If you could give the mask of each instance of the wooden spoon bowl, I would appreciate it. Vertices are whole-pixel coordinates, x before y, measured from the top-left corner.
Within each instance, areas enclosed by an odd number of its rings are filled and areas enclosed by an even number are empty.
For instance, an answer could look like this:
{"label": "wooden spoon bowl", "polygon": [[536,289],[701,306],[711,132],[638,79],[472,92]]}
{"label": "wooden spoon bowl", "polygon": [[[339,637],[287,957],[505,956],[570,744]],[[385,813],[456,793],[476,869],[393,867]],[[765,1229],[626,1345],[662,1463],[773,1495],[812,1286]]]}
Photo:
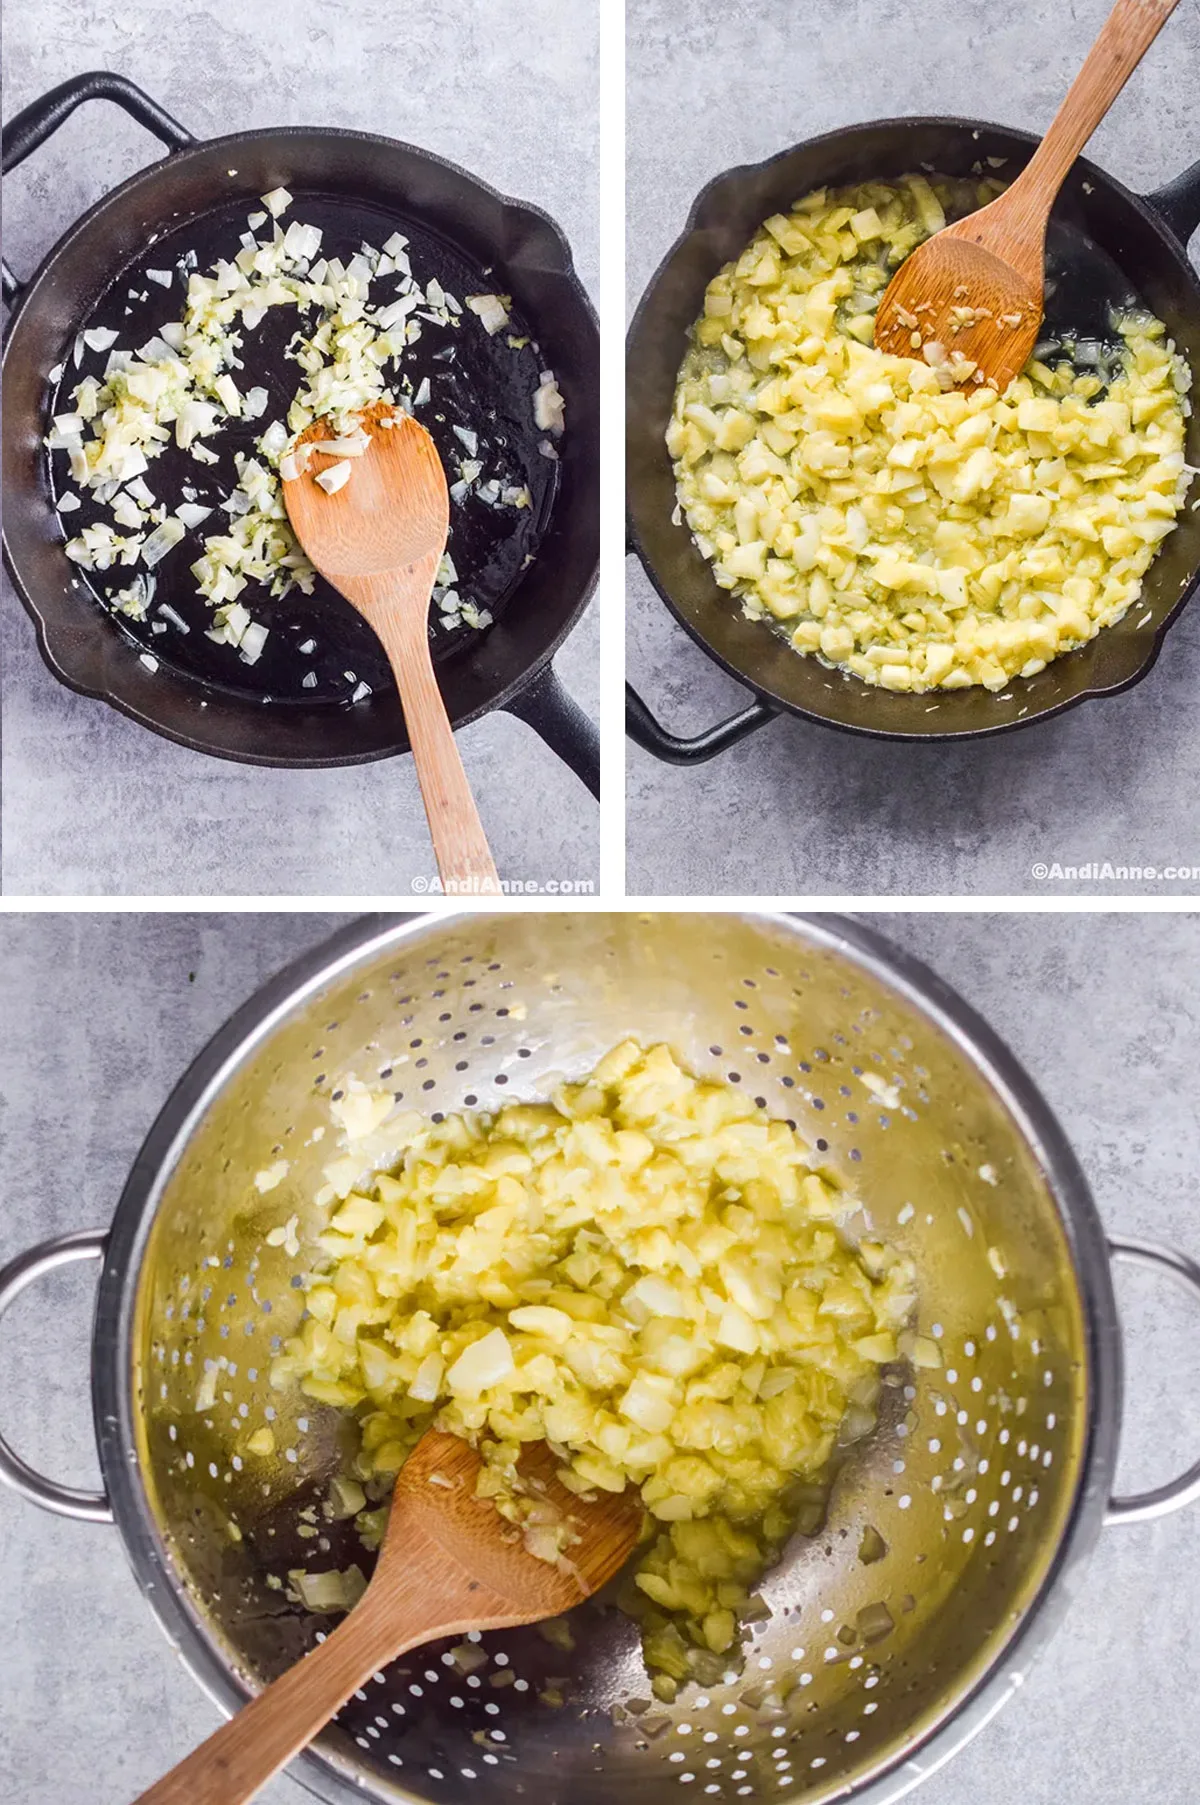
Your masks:
{"label": "wooden spoon bowl", "polygon": [[600,1493],[588,1501],[567,1490],[556,1477],[559,1462],[544,1442],[528,1448],[518,1469],[529,1490],[567,1523],[574,1538],[556,1566],[528,1552],[521,1532],[475,1491],[482,1463],[476,1451],[458,1437],[430,1429],[398,1475],[388,1525],[374,1574],[361,1602],[325,1640],[139,1798],[137,1805],[243,1805],[320,1731],[341,1706],[379,1670],[411,1648],[441,1637],[540,1621],[571,1609],[605,1585],[628,1560],[639,1538],[643,1514],[637,1493]]}
{"label": "wooden spoon bowl", "polygon": [[942,229],[908,255],[891,280],[876,311],[874,342],[879,350],[949,368],[954,380],[990,384],[1002,393],[1033,355],[1043,317],[1045,240],[1050,211],[1066,174],[1172,12],[1179,0],[1118,0],[1032,161],[1003,194],[980,210]]}

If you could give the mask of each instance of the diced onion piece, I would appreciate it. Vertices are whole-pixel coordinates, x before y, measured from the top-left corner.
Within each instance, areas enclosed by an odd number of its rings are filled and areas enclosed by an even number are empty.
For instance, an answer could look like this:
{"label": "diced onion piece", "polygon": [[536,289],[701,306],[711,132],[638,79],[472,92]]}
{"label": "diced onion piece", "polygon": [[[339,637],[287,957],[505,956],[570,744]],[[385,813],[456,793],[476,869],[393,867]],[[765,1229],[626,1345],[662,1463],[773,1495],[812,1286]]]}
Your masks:
{"label": "diced onion piece", "polygon": [[267,390],[259,385],[247,390],[243,400],[243,416],[248,419],[257,419],[265,412],[269,402],[269,395]]}
{"label": "diced onion piece", "polygon": [[331,495],[338,491],[349,481],[352,471],[352,465],[347,461],[342,460],[330,466],[316,475],[315,481],[326,493]]}
{"label": "diced onion piece", "polygon": [[242,399],[232,376],[225,372],[215,380],[213,387],[217,396],[230,415],[240,417],[242,410]]}
{"label": "diced onion piece", "polygon": [[356,434],[325,440],[305,441],[311,453],[319,452],[328,456],[340,458],[351,458],[363,456],[370,446],[370,436],[361,429]]}
{"label": "diced onion piece", "polygon": [[255,664],[261,655],[269,630],[259,623],[251,621],[244,631],[238,648],[241,659],[248,664]]}
{"label": "diced onion piece", "polygon": [[211,507],[192,503],[181,503],[176,510],[176,517],[189,529],[193,529],[201,524],[213,511]]}
{"label": "diced onion piece", "polygon": [[539,430],[560,434],[564,429],[564,400],[552,371],[543,371],[540,377],[539,386],[534,396],[534,421]]}
{"label": "diced onion piece", "polygon": [[281,186],[274,189],[260,197],[262,205],[273,218],[279,218],[291,203],[293,198],[290,192]]}
{"label": "diced onion piece", "polygon": [[150,534],[142,548],[141,554],[143,562],[149,567],[153,567],[184,537],[185,527],[181,521],[169,516]]}
{"label": "diced onion piece", "polygon": [[453,1394],[466,1397],[476,1397],[486,1389],[502,1384],[516,1370],[510,1343],[502,1330],[495,1328],[466,1348],[445,1375],[446,1388]]}
{"label": "diced onion piece", "polygon": [[90,328],[83,331],[82,338],[85,345],[92,350],[99,352],[108,350],[115,342],[118,335],[116,329],[98,328]]}
{"label": "diced onion piece", "polygon": [[300,1570],[289,1571],[288,1578],[305,1607],[315,1613],[343,1613],[352,1610],[366,1589],[366,1581],[356,1565],[343,1572],[337,1571],[315,1574]]}
{"label": "diced onion piece", "polygon": [[422,1360],[408,1388],[408,1395],[420,1402],[434,1403],[438,1399],[445,1369],[445,1363],[440,1353],[434,1350]]}
{"label": "diced onion piece", "polygon": [[80,498],[68,490],[59,497],[57,504],[57,512],[61,514],[78,510],[81,506]]}
{"label": "diced onion piece", "polygon": [[286,428],[281,421],[275,420],[264,432],[259,442],[259,447],[265,456],[275,459],[279,458],[286,450],[288,443],[288,434]]}
{"label": "diced onion piece", "polygon": [[466,306],[479,317],[485,329],[490,335],[494,335],[509,323],[510,316],[504,299],[494,294],[465,296]]}
{"label": "diced onion piece", "polygon": [[362,1486],[347,1476],[339,1474],[331,1482],[328,1500],[328,1514],[335,1521],[346,1520],[356,1516],[366,1508],[367,1498]]}
{"label": "diced onion piece", "polygon": [[169,288],[173,280],[173,272],[169,270],[147,269],[145,274],[148,279],[165,288]]}

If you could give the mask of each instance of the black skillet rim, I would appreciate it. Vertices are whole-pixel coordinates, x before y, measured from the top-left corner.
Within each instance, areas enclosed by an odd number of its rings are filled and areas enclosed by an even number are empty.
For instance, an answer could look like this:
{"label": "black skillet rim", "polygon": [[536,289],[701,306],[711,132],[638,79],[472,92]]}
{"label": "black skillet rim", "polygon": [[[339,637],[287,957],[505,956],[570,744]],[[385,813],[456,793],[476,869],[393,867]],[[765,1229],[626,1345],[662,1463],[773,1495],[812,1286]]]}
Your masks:
{"label": "black skillet rim", "polygon": [[[507,211],[535,221],[548,235],[559,257],[554,271],[570,284],[592,330],[598,334],[598,315],[576,269],[570,244],[556,220],[536,204],[515,199],[450,160],[409,142],[351,128],[284,125],[197,139],[146,164],[101,197],[69,226],[22,284],[5,326],[3,364],[6,369],[11,344],[20,320],[55,269],[103,211],[143,185],[153,185],[166,169],[179,168],[191,158],[250,144],[322,137],[353,145],[399,150],[450,173]],[[104,675],[109,636],[102,617],[88,654],[91,681],[66,669],[54,652],[44,613],[26,584],[11,549],[6,524],[2,539],[3,562],[18,596],[34,626],[38,651],[51,674],[74,693],[105,703],[149,731],[187,749],[227,761],[269,768],[314,769],[349,767],[407,754],[411,749],[405,732],[392,743],[348,753],[284,754],[214,745],[202,734],[164,720],[137,697],[118,693]],[[494,696],[453,717],[455,731],[496,710],[509,710],[531,691],[582,616],[598,585],[599,556],[562,624],[531,661]],[[199,703],[209,701],[203,685],[178,678],[180,689],[193,695],[195,719],[203,721]],[[132,678],[137,690],[145,687],[139,670],[125,666],[119,674]],[[234,704],[246,717],[254,714],[253,704]],[[313,745],[321,744],[319,722],[313,723]]]}
{"label": "black skillet rim", "polygon": [[[724,725],[734,730],[726,740],[720,727],[697,737],[695,759],[708,756],[782,713],[846,735],[908,744],[947,743],[992,738],[1046,721],[1087,702],[1124,693],[1148,675],[1158,660],[1165,635],[1200,587],[1200,563],[1158,625],[1139,665],[1114,684],[1091,687],[1024,717],[975,728],[912,732],[847,723],[796,703],[747,677],[741,669],[717,650],[679,607],[647,554],[627,495],[626,553],[634,553],[656,592],[691,640],[744,691],[750,691],[750,707]],[[647,283],[626,333],[627,354],[640,330],[649,303],[671,262],[701,224],[705,209],[724,185],[768,170],[801,151],[833,144],[855,130],[909,127],[998,132],[1033,150],[1040,141],[1038,134],[984,120],[945,115],[908,115],[855,122],[799,141],[762,160],[734,166],[716,175],[696,194],[684,224]],[[1096,177],[1131,205],[1162,240],[1164,247],[1189,277],[1200,313],[1200,277],[1165,217],[1156,210],[1152,196],[1138,195],[1093,162],[1080,156],[1072,168],[1086,177]],[[684,755],[678,762],[693,762],[683,741]],[[673,737],[658,729],[664,747]],[[647,706],[634,694],[639,709],[649,716]],[[700,752],[700,742],[711,743],[711,750]],[[652,747],[659,756],[672,756]]]}

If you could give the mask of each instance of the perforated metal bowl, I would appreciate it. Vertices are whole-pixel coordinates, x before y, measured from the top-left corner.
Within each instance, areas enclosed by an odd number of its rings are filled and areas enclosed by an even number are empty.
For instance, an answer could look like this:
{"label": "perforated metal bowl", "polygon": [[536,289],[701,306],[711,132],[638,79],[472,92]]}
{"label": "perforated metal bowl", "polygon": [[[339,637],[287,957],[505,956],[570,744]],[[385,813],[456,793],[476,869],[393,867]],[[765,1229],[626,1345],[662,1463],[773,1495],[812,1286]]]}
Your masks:
{"label": "perforated metal bowl", "polygon": [[[94,1402],[106,1496],[56,1487],[0,1448],[0,1472],[36,1501],[77,1516],[116,1520],[157,1616],[201,1682],[226,1710],[303,1653],[321,1628],[267,1582],[298,1564],[340,1564],[360,1551],[303,1539],[299,1515],[337,1468],[347,1429],[338,1414],[269,1390],[270,1350],[302,1314],[294,1261],[264,1233],[295,1211],[304,1236],[329,1143],[313,1142],[339,1078],[383,1076],[408,1105],[432,1112],[545,1095],[558,1075],[580,1076],[621,1037],[665,1038],[692,1070],[735,1083],[812,1136],[864,1198],[878,1230],[916,1260],[923,1325],[943,1349],[943,1370],[890,1372],[880,1427],[840,1475],[822,1532],[795,1539],[764,1587],[772,1615],[754,1627],[745,1668],[666,1707],[651,1701],[634,1626],[614,1610],[581,1609],[569,1653],[530,1630],[486,1636],[487,1663],[465,1677],[436,1644],[377,1675],[294,1770],[324,1800],[610,1801],[660,1805],[687,1791],[720,1800],[896,1800],[951,1753],[1009,1697],[1063,1604],[1067,1575],[1106,1517],[1151,1515],[1200,1495],[1200,1467],[1146,1498],[1110,1503],[1120,1405],[1120,1349],[1106,1242],[1078,1164],[1032,1084],[989,1030],[930,973],[860,927],[827,916],[468,914],[357,925],[267,987],[210,1043],[170,1100],[137,1158],[109,1235],[77,1236],[29,1254],[0,1274],[0,1310],[37,1274],[67,1259],[103,1256],[94,1345]],[[1200,1286],[1200,1267],[1167,1250],[1124,1242],[1118,1248]],[[269,1467],[244,1457],[246,1439],[273,1409],[279,1454]],[[290,1164],[284,1184],[263,1198],[251,1178],[284,1153]],[[206,1372],[213,1405],[196,1408]]]}

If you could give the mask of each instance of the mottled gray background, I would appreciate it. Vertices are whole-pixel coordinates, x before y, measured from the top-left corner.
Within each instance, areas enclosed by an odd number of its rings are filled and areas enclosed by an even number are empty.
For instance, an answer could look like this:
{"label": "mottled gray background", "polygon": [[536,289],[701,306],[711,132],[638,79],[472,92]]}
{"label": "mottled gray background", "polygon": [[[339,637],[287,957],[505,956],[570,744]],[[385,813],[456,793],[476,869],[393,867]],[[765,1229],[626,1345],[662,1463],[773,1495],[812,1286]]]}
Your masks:
{"label": "mottled gray background", "polygon": [[[91,0],[6,0],[5,116],[70,75],[101,67],[129,75],[199,137],[280,124],[336,125],[402,138],[449,157],[508,194],[540,204],[562,223],[593,294],[598,270],[596,179],[598,144],[596,0],[522,0],[519,30],[481,0],[356,0],[351,3],[190,0],[185,7],[152,0],[105,8]],[[408,895],[411,879],[434,870],[412,759],[310,773],[243,768],[183,750],[56,683],[40,660],[31,625],[5,577],[0,605],[3,727],[3,888],[7,894],[287,894]],[[598,808],[581,784],[524,724],[496,712],[458,736],[501,875],[534,882],[598,878]],[[157,142],[108,102],[85,106],[4,185],[6,257],[19,273],[28,273],[86,207],[161,152]],[[593,718],[598,706],[598,624],[594,605],[559,657],[558,670]]]}
{"label": "mottled gray background", "polygon": [[[772,723],[740,747],[693,771],[669,768],[629,745],[628,885],[630,894],[881,895],[1109,892],[1197,893],[1197,882],[1038,884],[1030,877],[1033,861],[1200,866],[1195,796],[1200,788],[1200,609],[1193,608],[1172,628],[1157,669],[1135,690],[1001,740],[955,747],[868,742],[791,718]],[[627,274],[630,311],[681,228],[698,189],[719,172],[839,126],[892,115],[951,113],[1044,131],[1109,9],[1112,0],[962,0],[935,6],[896,0],[629,0],[627,60]],[[1175,14],[1092,141],[1089,155],[1134,189],[1151,190],[1199,156],[1200,9],[1185,3]],[[670,730],[690,735],[736,711],[748,696],[694,645],[661,603],[636,560],[627,559],[628,675]]]}
{"label": "mottled gray background", "polygon": [[[0,915],[0,1175],[0,1262],[47,1235],[107,1224],[133,1154],[174,1079],[228,1012],[274,969],[331,930],[333,917],[266,915]],[[933,965],[994,1023],[1039,1082],[1077,1147],[1110,1230],[1161,1238],[1200,1254],[1195,1053],[1200,1012],[1200,914],[1159,915],[877,915],[875,925]],[[925,1805],[1193,1805],[1200,1792],[1195,1709],[1200,1686],[1200,1572],[1197,1511],[1104,1533],[1059,1633],[1015,1700],[953,1763],[914,1796]],[[0,1799],[7,1805],[124,1805],[216,1725],[216,1713],[165,1647],[111,1529],[61,1521],[0,1490],[0,1586],[6,1630],[0,1649]],[[86,1379],[93,1274],[80,1267],[49,1280],[20,1299],[0,1336],[0,1421],[20,1452],[65,1482],[96,1483]],[[1126,1489],[1154,1484],[1183,1469],[1200,1450],[1200,1315],[1183,1295],[1144,1275],[1119,1276],[1129,1367],[1120,1481]],[[264,1805],[301,1805],[307,1793],[282,1780],[263,1793]]]}

